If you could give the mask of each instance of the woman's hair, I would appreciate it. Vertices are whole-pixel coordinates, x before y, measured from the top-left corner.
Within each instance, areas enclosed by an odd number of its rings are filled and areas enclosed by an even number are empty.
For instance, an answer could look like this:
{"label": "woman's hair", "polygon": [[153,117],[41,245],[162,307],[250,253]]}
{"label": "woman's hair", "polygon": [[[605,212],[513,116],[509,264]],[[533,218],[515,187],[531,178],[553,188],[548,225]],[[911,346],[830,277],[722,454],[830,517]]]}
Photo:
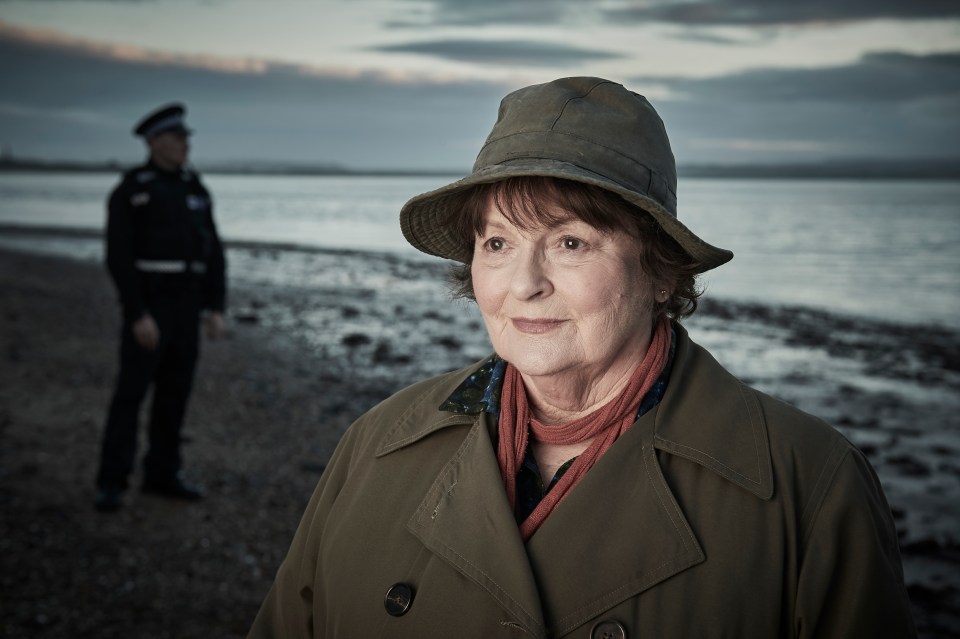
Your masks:
{"label": "woman's hair", "polygon": [[[623,231],[636,238],[643,272],[654,281],[663,282],[673,289],[672,295],[664,302],[655,304],[655,316],[665,315],[678,320],[690,316],[696,310],[701,292],[695,280],[700,266],[660,226],[651,215],[617,195],[603,188],[562,179],[546,177],[515,177],[492,183],[479,185],[453,195],[446,207],[449,216],[446,222],[472,252],[476,238],[484,232],[484,214],[489,204],[495,205],[513,225],[524,230],[539,226],[549,227],[567,221],[571,215],[603,232]],[[454,296],[475,299],[470,264],[456,264],[451,270],[450,277]]]}

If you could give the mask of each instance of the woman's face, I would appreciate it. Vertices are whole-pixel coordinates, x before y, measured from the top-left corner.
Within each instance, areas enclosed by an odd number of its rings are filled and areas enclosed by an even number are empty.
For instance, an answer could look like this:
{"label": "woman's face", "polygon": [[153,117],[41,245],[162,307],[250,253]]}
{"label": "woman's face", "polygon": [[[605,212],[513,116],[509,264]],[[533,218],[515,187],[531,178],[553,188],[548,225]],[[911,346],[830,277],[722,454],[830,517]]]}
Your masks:
{"label": "woman's face", "polygon": [[627,375],[645,354],[650,337],[656,285],[641,271],[638,240],[623,231],[603,232],[572,216],[567,221],[548,228],[540,227],[528,231],[515,228],[492,203],[486,208],[484,232],[477,238],[471,270],[475,295],[495,351],[528,377],[571,374],[587,381],[598,379],[612,370],[627,370]]}

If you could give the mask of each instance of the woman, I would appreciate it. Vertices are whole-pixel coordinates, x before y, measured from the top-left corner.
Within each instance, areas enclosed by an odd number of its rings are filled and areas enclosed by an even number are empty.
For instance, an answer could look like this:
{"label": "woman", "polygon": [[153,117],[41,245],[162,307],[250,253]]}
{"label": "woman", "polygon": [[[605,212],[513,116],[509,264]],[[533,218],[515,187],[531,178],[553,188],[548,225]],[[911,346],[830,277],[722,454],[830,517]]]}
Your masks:
{"label": "woman", "polygon": [[660,118],[644,98],[601,78],[567,78],[508,95],[470,177],[409,201],[400,213],[404,235],[418,249],[465,264],[459,273],[462,292],[476,299],[496,354],[483,363],[408,387],[362,416],[345,435],[321,480],[249,636],[254,637],[900,637],[914,635],[891,514],[867,460],[833,429],[814,418],[743,385],[686,335],[678,320],[696,310],[695,275],[731,260],[732,253],[709,245],[676,220],[675,163]]}

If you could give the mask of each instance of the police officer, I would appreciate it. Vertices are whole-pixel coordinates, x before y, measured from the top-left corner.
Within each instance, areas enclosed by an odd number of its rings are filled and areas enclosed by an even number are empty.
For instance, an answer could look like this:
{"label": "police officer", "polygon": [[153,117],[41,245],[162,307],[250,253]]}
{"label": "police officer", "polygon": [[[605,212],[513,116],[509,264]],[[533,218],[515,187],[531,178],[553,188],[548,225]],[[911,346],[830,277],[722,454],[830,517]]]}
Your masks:
{"label": "police officer", "polygon": [[118,291],[123,313],[119,374],[104,433],[97,481],[96,509],[107,512],[119,509],[135,459],[140,406],[152,382],[154,390],[149,429],[149,450],[144,458],[143,492],[192,501],[202,497],[201,491],[183,482],[179,475],[181,429],[199,350],[199,324],[204,311],[208,337],[218,339],[224,331],[225,258],[213,219],[211,197],[196,173],[186,168],[190,131],[184,124],[185,107],[172,103],[147,116],[134,128],[134,134],[143,138],[150,152],[146,163],[127,172],[109,198],[106,240],[106,264]]}

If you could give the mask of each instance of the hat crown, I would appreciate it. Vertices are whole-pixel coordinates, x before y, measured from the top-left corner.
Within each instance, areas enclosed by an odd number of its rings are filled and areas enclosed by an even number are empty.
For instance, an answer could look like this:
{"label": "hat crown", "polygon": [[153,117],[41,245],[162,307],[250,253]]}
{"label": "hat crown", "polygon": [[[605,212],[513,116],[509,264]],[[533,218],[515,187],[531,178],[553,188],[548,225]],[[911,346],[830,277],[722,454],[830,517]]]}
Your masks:
{"label": "hat crown", "polygon": [[589,77],[572,77],[520,89],[506,96],[501,103],[497,121],[476,159],[474,170],[528,160],[556,160],[571,163],[655,200],[676,217],[676,164],[663,122],[646,98],[608,80]]}
{"label": "hat crown", "polygon": [[182,103],[174,102],[158,108],[140,120],[133,129],[133,134],[147,139],[168,131],[176,131],[188,134],[192,132],[186,126],[184,120],[186,109]]}
{"label": "hat crown", "polygon": [[677,219],[675,162],[663,122],[646,99],[609,80],[587,77],[571,77],[521,89],[506,96],[501,102],[498,119],[477,158],[472,173],[457,182],[411,198],[400,211],[401,232],[414,247],[431,254],[467,263],[471,262],[474,242],[460,236],[450,222],[457,213],[455,196],[477,186],[513,178],[544,177],[566,180],[611,191],[636,208],[639,214],[648,214],[690,256],[700,273],[730,261],[732,252],[706,243]]}

